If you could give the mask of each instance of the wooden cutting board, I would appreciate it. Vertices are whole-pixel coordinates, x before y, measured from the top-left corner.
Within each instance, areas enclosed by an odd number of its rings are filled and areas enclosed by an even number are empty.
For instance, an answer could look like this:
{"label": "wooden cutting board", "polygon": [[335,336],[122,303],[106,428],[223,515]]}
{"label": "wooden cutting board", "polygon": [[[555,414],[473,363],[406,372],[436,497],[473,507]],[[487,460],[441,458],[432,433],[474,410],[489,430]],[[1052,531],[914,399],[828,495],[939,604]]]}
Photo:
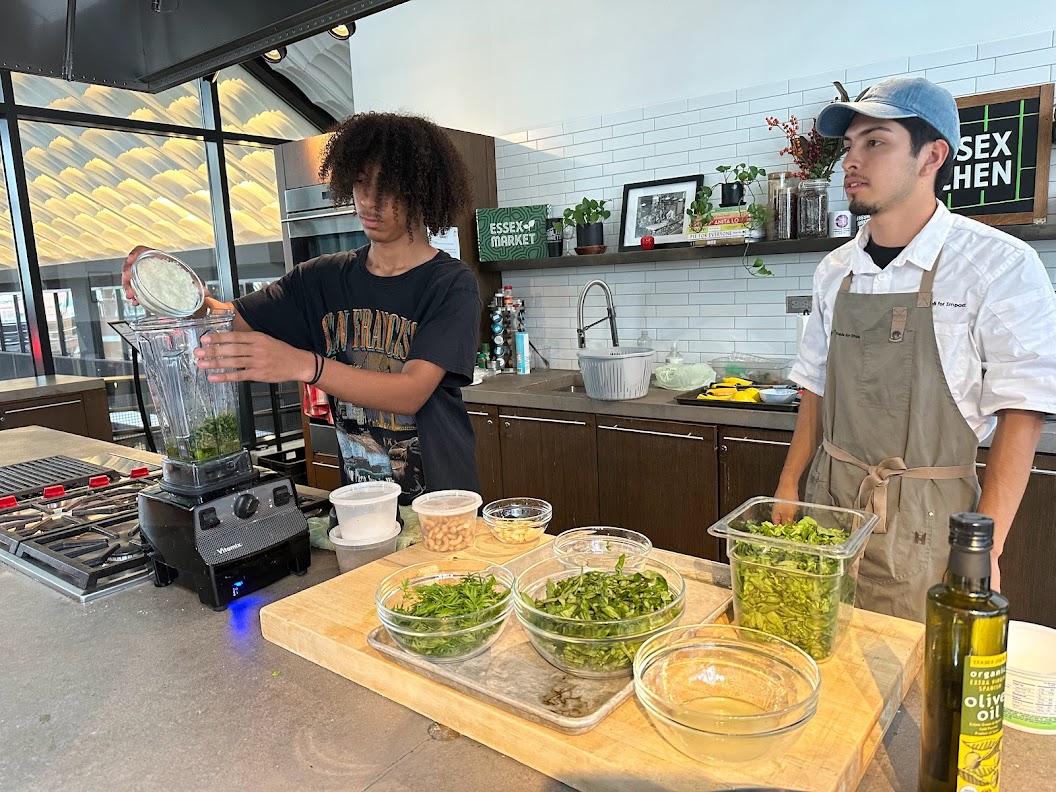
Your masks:
{"label": "wooden cutting board", "polygon": [[[743,786],[776,786],[813,792],[855,789],[922,662],[924,630],[920,624],[856,609],[848,635],[838,652],[821,666],[823,682],[817,713],[791,748],[780,756],[747,764],[709,765],[696,762],[671,747],[655,730],[635,698],[629,699],[590,732],[573,737],[528,721],[393,664],[368,646],[366,635],[380,623],[374,610],[374,592],[382,578],[404,566],[445,557],[415,546],[262,608],[260,612],[264,638],[443,724],[579,790],[681,790],[697,792]],[[466,557],[503,563],[521,552],[492,540],[482,523],[475,545],[448,557]],[[729,576],[725,566],[694,559],[692,563],[713,569],[716,579]]]}

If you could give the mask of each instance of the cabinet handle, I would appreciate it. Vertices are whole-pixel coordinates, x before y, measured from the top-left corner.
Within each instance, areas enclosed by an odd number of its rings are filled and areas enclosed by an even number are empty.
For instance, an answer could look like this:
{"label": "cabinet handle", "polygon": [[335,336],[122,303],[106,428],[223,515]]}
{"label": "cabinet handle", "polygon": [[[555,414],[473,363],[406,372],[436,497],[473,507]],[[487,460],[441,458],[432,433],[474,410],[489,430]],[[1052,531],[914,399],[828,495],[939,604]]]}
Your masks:
{"label": "cabinet handle", "polygon": [[489,418],[486,422],[489,425],[493,425],[493,420]]}
{"label": "cabinet handle", "polygon": [[467,410],[467,414],[469,415],[483,417],[487,417],[489,413],[479,411]]}
{"label": "cabinet handle", "polygon": [[82,404],[81,400],[73,400],[55,403],[38,405],[22,408],[17,408],[4,411],[6,415],[34,411],[56,407],[72,405],[78,404]]}
{"label": "cabinet handle", "polygon": [[[1029,472],[1032,474],[1038,474],[1048,476],[1056,476],[1056,471],[1041,469],[1035,467],[1031,467]],[[975,465],[978,468],[986,468],[988,464],[984,463],[976,462]]]}
{"label": "cabinet handle", "polygon": [[283,224],[288,224],[303,220],[324,219],[338,216],[355,215],[359,212],[354,208],[350,208],[345,210],[327,211],[284,218],[279,221]]}
{"label": "cabinet handle", "polygon": [[684,434],[686,435],[671,433],[636,429],[620,427],[618,425],[608,426],[598,425],[597,429],[612,431],[630,433],[653,436],[680,439],[701,441],[705,438],[691,434]]}
{"label": "cabinet handle", "polygon": [[[510,420],[525,421],[543,423],[569,425],[584,426],[587,424],[583,421],[569,420],[551,419],[523,416],[500,414],[499,418]],[[506,426],[510,425],[507,421]]]}
{"label": "cabinet handle", "polygon": [[[734,437],[723,438],[728,442],[746,443],[753,444],[758,444],[775,446],[790,447],[791,444],[788,442],[774,441],[750,438],[742,437],[740,438]],[[721,450],[727,450],[726,446],[722,446]]]}
{"label": "cabinet handle", "polygon": [[323,467],[338,470],[341,468],[337,465],[330,464],[312,461],[313,466]]}

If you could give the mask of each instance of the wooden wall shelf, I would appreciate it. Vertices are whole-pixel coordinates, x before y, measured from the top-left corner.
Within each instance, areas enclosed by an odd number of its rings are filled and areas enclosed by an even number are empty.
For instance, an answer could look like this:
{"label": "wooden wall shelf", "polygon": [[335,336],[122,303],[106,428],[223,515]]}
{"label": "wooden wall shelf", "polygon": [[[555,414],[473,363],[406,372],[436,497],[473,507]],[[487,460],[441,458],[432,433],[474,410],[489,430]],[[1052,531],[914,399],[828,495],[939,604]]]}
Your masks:
{"label": "wooden wall shelf", "polygon": [[[551,258],[480,262],[480,270],[486,272],[506,272],[530,269],[555,269],[584,266],[620,265],[642,263],[660,263],[706,259],[740,258],[744,252],[742,244],[704,247],[682,247],[648,251],[618,252],[584,256],[565,256]],[[798,253],[830,252],[847,242],[847,238],[824,238],[818,239],[752,242],[747,255],[753,258]],[[1026,241],[1056,240],[1056,224],[1022,225],[1000,227],[1006,233]]]}

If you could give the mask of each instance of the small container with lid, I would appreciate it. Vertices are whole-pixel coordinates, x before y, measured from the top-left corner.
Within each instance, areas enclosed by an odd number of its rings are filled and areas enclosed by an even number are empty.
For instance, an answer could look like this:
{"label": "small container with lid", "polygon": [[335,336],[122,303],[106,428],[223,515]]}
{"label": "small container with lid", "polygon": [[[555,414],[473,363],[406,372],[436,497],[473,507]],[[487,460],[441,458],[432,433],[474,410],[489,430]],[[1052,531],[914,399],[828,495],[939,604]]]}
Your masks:
{"label": "small container with lid", "polygon": [[474,492],[462,490],[442,490],[419,495],[411,504],[419,519],[424,548],[439,552],[448,552],[463,549],[469,545],[475,533],[477,521],[477,510],[482,504],[482,497]]}
{"label": "small container with lid", "polygon": [[131,265],[131,285],[140,304],[151,313],[172,318],[184,318],[195,314],[204,303],[206,289],[198,275],[182,261],[166,253],[155,250],[147,250],[138,255]]}

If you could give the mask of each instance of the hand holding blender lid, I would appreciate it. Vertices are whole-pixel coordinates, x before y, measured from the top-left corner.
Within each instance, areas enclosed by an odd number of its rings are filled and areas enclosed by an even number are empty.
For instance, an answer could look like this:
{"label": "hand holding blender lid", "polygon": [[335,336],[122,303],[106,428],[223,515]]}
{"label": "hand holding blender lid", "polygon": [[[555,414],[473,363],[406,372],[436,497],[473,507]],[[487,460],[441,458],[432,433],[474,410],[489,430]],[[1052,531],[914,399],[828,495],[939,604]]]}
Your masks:
{"label": "hand holding blender lid", "polygon": [[136,257],[131,266],[131,285],[140,304],[153,314],[173,318],[184,318],[194,315],[203,305],[207,289],[197,274],[186,264],[173,256],[157,250],[145,250]]}

